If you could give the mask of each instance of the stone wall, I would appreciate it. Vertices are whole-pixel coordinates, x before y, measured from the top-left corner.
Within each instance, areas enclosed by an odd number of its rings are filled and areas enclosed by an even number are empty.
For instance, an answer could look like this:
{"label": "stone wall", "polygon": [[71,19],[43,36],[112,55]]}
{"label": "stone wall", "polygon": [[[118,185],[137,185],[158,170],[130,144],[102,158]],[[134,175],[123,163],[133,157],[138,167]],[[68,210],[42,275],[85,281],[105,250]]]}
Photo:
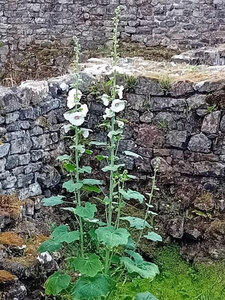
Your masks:
{"label": "stone wall", "polygon": [[[225,225],[224,219],[225,205],[224,189],[225,163],[225,81],[221,80],[193,83],[189,81],[176,82],[170,87],[165,88],[159,80],[139,77],[136,82],[126,90],[127,108],[123,116],[128,120],[125,130],[124,137],[120,145],[119,154],[129,171],[138,176],[139,180],[131,185],[137,185],[144,191],[149,191],[152,173],[152,167],[156,158],[161,158],[158,181],[161,189],[154,201],[154,208],[160,212],[159,219],[169,234],[174,238],[179,239],[186,238],[193,242],[202,241],[212,238],[223,245],[219,250],[225,252],[223,232]],[[40,82],[28,81],[17,87],[11,88],[0,88],[0,105],[1,109],[0,126],[1,141],[0,150],[0,194],[11,194],[18,193],[21,199],[42,194],[49,195],[61,189],[61,168],[55,159],[59,154],[64,153],[63,126],[64,121],[63,116],[68,88],[72,83],[72,75]],[[90,84],[95,80],[92,76],[82,73],[83,82],[82,89],[85,94],[84,100],[89,104],[91,115],[88,119],[87,127],[93,128],[99,123],[104,107],[94,94],[95,87],[90,94]],[[144,159],[126,158],[123,154],[124,149],[139,153]],[[219,257],[215,241],[209,250],[212,257]],[[99,140],[104,140],[105,136],[102,130],[98,130],[95,137]]]}
{"label": "stone wall", "polygon": [[[45,1],[39,0],[35,1],[29,0],[0,0],[0,39],[1,43],[0,52],[0,68],[4,65],[13,77],[16,70],[21,68],[27,72],[27,76],[39,76],[35,73],[41,72],[45,74],[49,70],[43,70],[43,65],[58,66],[51,71],[58,71],[59,67],[63,68],[68,65],[68,59],[71,55],[71,37],[77,34],[83,47],[89,49],[102,45],[111,37],[112,25],[111,21],[116,6],[121,5],[123,11],[120,28],[121,38],[128,41],[139,42],[148,46],[157,45],[163,45],[173,47],[197,47],[205,45],[223,43],[225,39],[225,2],[221,0],[145,0],[94,0],[90,1],[84,0],[51,0]],[[31,73],[31,69],[37,71]]]}

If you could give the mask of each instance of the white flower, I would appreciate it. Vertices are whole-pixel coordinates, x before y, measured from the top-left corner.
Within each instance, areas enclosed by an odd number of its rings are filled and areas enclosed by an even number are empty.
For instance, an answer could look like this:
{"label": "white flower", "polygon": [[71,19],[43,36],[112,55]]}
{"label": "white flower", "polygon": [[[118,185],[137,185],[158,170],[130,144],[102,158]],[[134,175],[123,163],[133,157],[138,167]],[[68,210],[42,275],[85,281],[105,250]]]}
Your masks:
{"label": "white flower", "polygon": [[69,121],[72,125],[79,126],[83,124],[85,120],[84,117],[83,113],[81,112],[75,112],[69,113],[71,112],[68,112],[64,113],[64,118]]}
{"label": "white flower", "polygon": [[84,104],[79,107],[79,111],[85,118],[88,112],[88,108],[87,104]]}
{"label": "white flower", "polygon": [[124,126],[124,122],[122,121],[117,120],[117,124],[119,128],[123,128]]}
{"label": "white flower", "polygon": [[71,128],[71,124],[66,124],[68,125],[64,125],[63,128],[65,133],[69,132],[69,131]]}
{"label": "white flower", "polygon": [[69,88],[68,84],[67,84],[64,82],[62,82],[59,87],[61,87],[59,88],[63,91],[68,91]]}
{"label": "white flower", "polygon": [[81,128],[82,130],[82,134],[84,138],[88,138],[90,132],[92,132],[92,130],[90,129],[85,128]]}
{"label": "white flower", "polygon": [[106,95],[108,94],[103,94],[101,98],[101,100],[102,100],[104,105],[107,106],[109,105],[110,96]]}
{"label": "white flower", "polygon": [[104,119],[108,118],[112,118],[114,115],[114,113],[111,109],[107,108],[105,110],[105,114],[103,116]]}
{"label": "white flower", "polygon": [[117,112],[116,113],[124,110],[126,101],[118,99],[116,99],[112,101],[111,109],[113,112]]}
{"label": "white flower", "polygon": [[117,84],[116,89],[116,91],[119,97],[119,99],[122,99],[123,97],[123,93],[124,87],[122,86],[118,86]]}
{"label": "white flower", "polygon": [[82,94],[82,92],[81,91],[76,89],[73,89],[69,91],[67,99],[67,106],[70,110],[71,109],[75,106],[75,103],[77,103],[80,101]]}

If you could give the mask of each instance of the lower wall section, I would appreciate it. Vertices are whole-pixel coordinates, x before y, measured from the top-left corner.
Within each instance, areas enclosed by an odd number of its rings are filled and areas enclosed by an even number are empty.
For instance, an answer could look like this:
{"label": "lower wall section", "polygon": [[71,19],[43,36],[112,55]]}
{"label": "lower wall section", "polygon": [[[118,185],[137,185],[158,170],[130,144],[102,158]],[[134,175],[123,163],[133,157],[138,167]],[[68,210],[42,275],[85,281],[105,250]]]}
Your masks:
{"label": "lower wall section", "polygon": [[[225,81],[207,81],[196,83],[187,81],[174,83],[168,90],[158,80],[139,77],[134,85],[126,89],[127,107],[123,117],[129,120],[125,127],[124,138],[120,143],[119,155],[130,172],[137,175],[139,180],[131,184],[137,185],[145,192],[149,191],[152,173],[152,167],[156,158],[160,159],[158,182],[161,189],[154,200],[154,206],[160,213],[158,220],[163,223],[169,235],[179,240],[184,237],[192,241],[205,240],[213,238],[219,243],[224,243],[223,231],[225,227],[224,217],[225,207],[224,185],[225,167]],[[69,87],[72,83],[72,76],[68,75],[60,78],[40,82],[28,81],[15,88],[0,88],[0,105],[1,109],[0,124],[1,143],[0,148],[0,194],[19,194],[21,199],[43,194],[48,195],[61,189],[61,168],[55,158],[66,150],[63,137],[63,129],[66,98]],[[84,82],[83,87],[84,96],[83,101],[87,101],[91,113],[89,117],[87,126],[94,129],[99,122],[105,108],[93,92],[99,84],[90,90],[90,85],[94,78],[83,73]],[[123,150],[129,150],[139,154],[144,158],[140,159],[127,158],[123,156]],[[96,138],[101,140],[107,137],[102,130],[96,129]],[[220,255],[212,250],[212,257]]]}

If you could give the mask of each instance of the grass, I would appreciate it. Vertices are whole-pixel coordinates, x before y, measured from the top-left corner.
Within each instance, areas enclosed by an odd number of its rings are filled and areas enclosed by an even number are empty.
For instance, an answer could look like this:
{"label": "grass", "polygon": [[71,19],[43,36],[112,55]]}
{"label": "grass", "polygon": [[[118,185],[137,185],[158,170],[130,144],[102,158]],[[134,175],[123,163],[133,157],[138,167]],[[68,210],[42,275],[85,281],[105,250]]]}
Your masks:
{"label": "grass", "polygon": [[146,279],[135,279],[132,283],[128,283],[118,288],[116,293],[113,295],[112,300],[130,300],[138,293],[148,291],[155,295],[160,300],[221,300],[225,299],[225,262],[201,263],[195,265],[191,265],[184,261],[179,254],[178,248],[174,246],[169,246],[161,248],[157,253],[155,259],[159,267],[161,272],[153,282],[150,282]]}

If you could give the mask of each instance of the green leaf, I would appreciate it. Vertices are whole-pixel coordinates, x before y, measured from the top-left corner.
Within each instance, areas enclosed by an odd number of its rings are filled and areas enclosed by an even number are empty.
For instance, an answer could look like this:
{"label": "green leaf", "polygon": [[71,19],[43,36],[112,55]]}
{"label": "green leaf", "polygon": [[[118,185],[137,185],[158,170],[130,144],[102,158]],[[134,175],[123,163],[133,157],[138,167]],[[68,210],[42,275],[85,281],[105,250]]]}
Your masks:
{"label": "green leaf", "polygon": [[127,269],[128,273],[135,273],[139,274],[142,278],[146,278],[153,279],[159,272],[158,268],[155,264],[148,262],[143,261],[139,263],[138,263],[127,257],[123,257],[122,259],[121,257],[121,261]]}
{"label": "green leaf", "polygon": [[112,287],[113,283],[112,279],[109,277],[105,275],[101,274],[98,274],[94,277],[87,277],[83,276],[75,282],[74,286],[72,290],[72,299],[75,300],[95,300],[106,296],[110,291]]}
{"label": "green leaf", "polygon": [[158,234],[154,232],[148,232],[148,234],[143,236],[145,237],[145,238],[149,240],[162,242],[162,237]]}
{"label": "green leaf", "polygon": [[144,195],[143,195],[140,193],[136,191],[132,191],[134,190],[128,189],[126,192],[124,189],[120,189],[119,192],[126,200],[134,199],[140,201],[138,202],[143,203],[144,197],[145,199]]}
{"label": "green leaf", "polygon": [[92,141],[91,143],[90,141],[90,145],[101,146],[107,146],[107,143],[105,142]]}
{"label": "green leaf", "polygon": [[111,171],[116,172],[120,167],[124,167],[126,165],[124,164],[117,164],[119,165],[110,166],[106,166],[103,168],[102,169],[103,172]]}
{"label": "green leaf", "polygon": [[66,171],[70,172],[74,172],[75,170],[75,166],[72,164],[68,163],[64,163],[63,166]]}
{"label": "green leaf", "polygon": [[95,185],[89,186],[91,185],[83,185],[82,189],[86,191],[100,193],[101,190],[96,186]]}
{"label": "green leaf", "polygon": [[79,216],[83,218],[93,219],[94,217],[95,212],[97,212],[97,210],[96,205],[89,202],[86,202],[84,208],[83,206],[79,206],[75,209],[75,213]]}
{"label": "green leaf", "polygon": [[58,155],[57,160],[62,161],[70,161],[71,160],[71,156],[64,154],[66,155],[59,156]]}
{"label": "green leaf", "polygon": [[71,280],[70,276],[61,272],[62,271],[57,271],[47,279],[44,286],[45,288],[45,293],[48,295],[52,295],[56,296],[57,295],[68,287]]}
{"label": "green leaf", "polygon": [[89,155],[90,155],[94,152],[92,150],[86,149],[85,148],[85,153]]}
{"label": "green leaf", "polygon": [[136,245],[134,241],[131,237],[128,238],[128,242],[125,247],[125,248],[131,250],[136,250]]}
{"label": "green leaf", "polygon": [[130,234],[127,230],[123,228],[119,228],[117,229],[112,226],[109,226],[105,227],[101,227],[95,230],[99,242],[103,242],[102,243],[110,248],[116,247],[120,245],[125,245],[128,243],[128,239],[130,235]]}
{"label": "green leaf", "polygon": [[107,156],[102,155],[98,155],[94,157],[99,161],[103,161],[101,160],[106,159],[109,157]]}
{"label": "green leaf", "polygon": [[92,179],[83,179],[82,182],[83,184],[88,185],[102,185],[103,183],[103,181],[102,180]]}
{"label": "green leaf", "polygon": [[125,253],[129,254],[133,259],[134,259],[135,263],[143,263],[144,261],[141,255],[138,253],[131,250],[125,250]]}
{"label": "green leaf", "polygon": [[142,156],[140,156],[140,155],[130,151],[124,151],[124,154],[128,156],[131,156],[137,158],[142,158]]}
{"label": "green leaf", "polygon": [[43,205],[44,206],[53,206],[58,205],[63,203],[63,200],[61,200],[65,197],[63,196],[53,196],[49,198],[44,198],[42,199]]}
{"label": "green leaf", "polygon": [[61,248],[61,243],[57,241],[55,241],[51,239],[49,240],[47,240],[42,243],[38,249],[38,252],[43,253],[43,252],[47,252],[51,253],[57,251]]}
{"label": "green leaf", "polygon": [[79,173],[83,174],[86,173],[91,174],[92,170],[93,169],[89,166],[83,166],[83,167],[79,169]]}
{"label": "green leaf", "polygon": [[79,231],[74,231],[68,232],[68,227],[65,225],[61,225],[57,227],[56,227],[52,233],[51,236],[51,238],[55,241],[59,243],[64,243],[62,242],[70,243],[76,241],[78,241],[80,237]]}
{"label": "green leaf", "polygon": [[151,227],[148,222],[140,218],[135,217],[131,217],[130,216],[126,217],[122,217],[119,219],[127,221],[130,223],[130,227],[137,228],[135,229],[141,230],[147,227],[148,228],[150,228]]}
{"label": "green leaf", "polygon": [[82,189],[80,188],[84,185],[83,184],[82,182],[73,183],[75,182],[72,180],[70,180],[68,181],[63,184],[63,188],[64,188],[69,192],[73,192],[76,190]]}
{"label": "green leaf", "polygon": [[135,300],[158,300],[156,297],[149,292],[143,292],[145,293],[140,293],[136,295]]}
{"label": "green leaf", "polygon": [[82,275],[86,275],[92,277],[96,276],[98,272],[99,272],[102,270],[102,266],[103,267],[99,257],[95,254],[91,254],[88,258],[79,257],[70,259],[70,264],[75,270],[79,271]]}

